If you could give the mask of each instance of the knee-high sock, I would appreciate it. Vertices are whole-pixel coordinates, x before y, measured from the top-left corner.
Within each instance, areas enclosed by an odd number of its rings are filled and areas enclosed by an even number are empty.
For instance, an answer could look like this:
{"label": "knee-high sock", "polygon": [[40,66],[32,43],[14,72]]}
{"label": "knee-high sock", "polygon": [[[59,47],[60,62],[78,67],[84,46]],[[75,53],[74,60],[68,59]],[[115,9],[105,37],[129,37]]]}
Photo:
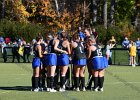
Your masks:
{"label": "knee-high sock", "polygon": [[103,77],[99,77],[99,88],[102,88],[103,87],[104,79],[104,75]]}
{"label": "knee-high sock", "polygon": [[32,88],[35,88],[35,77],[32,76],[32,80],[31,78],[32,84]]}
{"label": "knee-high sock", "polygon": [[42,86],[42,77],[39,77],[38,85],[40,89]]}
{"label": "knee-high sock", "polygon": [[54,88],[54,76],[51,76],[50,79],[50,87],[51,89]]}
{"label": "knee-high sock", "polygon": [[78,88],[79,86],[79,77],[75,77],[75,81],[74,79],[75,83],[74,81],[75,85],[75,88]]}
{"label": "knee-high sock", "polygon": [[61,76],[60,79],[60,86],[62,89],[65,83],[65,79],[66,77],[65,76]]}
{"label": "knee-high sock", "polygon": [[99,81],[98,83],[98,77],[94,77],[94,88],[95,90],[98,86]]}
{"label": "knee-high sock", "polygon": [[47,77],[47,88],[50,88],[50,77]]}
{"label": "knee-high sock", "polygon": [[34,84],[35,82],[35,88],[38,88],[39,86],[39,77],[35,77]]}
{"label": "knee-high sock", "polygon": [[85,77],[80,77],[82,88],[85,87]]}
{"label": "knee-high sock", "polygon": [[47,78],[43,77],[42,78],[42,87],[45,87],[45,79]]}

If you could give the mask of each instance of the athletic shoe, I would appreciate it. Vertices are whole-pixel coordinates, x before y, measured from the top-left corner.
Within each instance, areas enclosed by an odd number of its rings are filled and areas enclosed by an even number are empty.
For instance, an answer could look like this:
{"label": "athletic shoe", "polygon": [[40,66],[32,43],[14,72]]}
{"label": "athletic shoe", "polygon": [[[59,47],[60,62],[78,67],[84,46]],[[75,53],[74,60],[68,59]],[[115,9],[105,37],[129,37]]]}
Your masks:
{"label": "athletic shoe", "polygon": [[51,91],[50,90],[50,88],[47,88],[47,92]]}
{"label": "athletic shoe", "polygon": [[43,88],[39,88],[39,91],[43,91]]}
{"label": "athletic shoe", "polygon": [[64,84],[63,87],[64,91],[66,88],[66,86]]}
{"label": "athletic shoe", "polygon": [[103,88],[99,88],[99,91],[103,92]]}
{"label": "athletic shoe", "polygon": [[80,91],[79,88],[74,88],[74,92],[75,91],[79,92]]}
{"label": "athletic shoe", "polygon": [[39,88],[36,88],[32,90],[35,92],[39,92]]}
{"label": "athletic shoe", "polygon": [[98,90],[98,86],[97,88],[93,88],[93,89],[96,93]]}
{"label": "athletic shoe", "polygon": [[49,92],[58,92],[56,90],[52,89],[51,88]]}
{"label": "athletic shoe", "polygon": [[66,90],[63,88],[59,88],[60,93],[61,92],[64,92]]}
{"label": "athletic shoe", "polygon": [[82,91],[86,91],[85,87],[84,87],[80,90]]}
{"label": "athletic shoe", "polygon": [[135,64],[132,64],[132,67],[135,67]]}

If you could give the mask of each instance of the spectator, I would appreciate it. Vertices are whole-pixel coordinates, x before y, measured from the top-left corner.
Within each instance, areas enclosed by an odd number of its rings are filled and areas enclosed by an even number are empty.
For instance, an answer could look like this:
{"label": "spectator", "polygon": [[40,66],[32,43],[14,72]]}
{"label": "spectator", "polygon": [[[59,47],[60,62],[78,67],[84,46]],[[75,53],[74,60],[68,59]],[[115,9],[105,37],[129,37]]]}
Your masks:
{"label": "spectator", "polygon": [[78,30],[79,38],[80,36],[81,41],[84,41],[85,35],[82,31],[82,28],[80,26]]}
{"label": "spectator", "polygon": [[25,62],[24,49],[24,45],[27,43],[24,41],[20,41],[22,42],[19,42],[18,46],[19,44],[19,51],[18,49],[19,56],[19,60],[20,58],[20,56],[23,60],[23,62]]}
{"label": "spectator", "polygon": [[116,40],[114,36],[112,36],[110,40],[111,44],[115,44],[116,47]]}
{"label": "spectator", "polygon": [[6,49],[3,49],[7,46],[6,43],[3,41],[1,44],[1,52],[3,56],[4,60],[5,63],[7,60],[7,53]]}
{"label": "spectator", "polygon": [[1,35],[0,38],[0,43],[4,42],[4,39]]}
{"label": "spectator", "polygon": [[17,42],[15,42],[17,41],[13,42],[13,49],[12,50],[13,58],[12,62],[16,61],[15,60],[16,57],[19,64],[20,60],[20,57],[18,52],[19,48]]}
{"label": "spectator", "polygon": [[131,60],[130,58],[132,66],[133,67],[135,67],[136,61],[135,63],[136,53],[136,47],[134,42],[132,40],[132,45],[131,43],[132,46],[130,48],[130,56]]}
{"label": "spectator", "polygon": [[109,64],[112,64],[111,55],[111,50],[115,45],[116,44],[111,44],[111,41],[108,41],[106,47],[106,56],[109,62]]}
{"label": "spectator", "polygon": [[36,43],[36,39],[33,39],[31,45],[31,55],[34,55],[33,48],[34,44]]}
{"label": "spectator", "polygon": [[11,42],[11,39],[8,37],[5,38],[5,43],[7,44]]}
{"label": "spectator", "polygon": [[[30,59],[29,59],[31,50],[31,46],[30,43],[26,43],[28,44],[24,45],[24,53],[23,54],[25,62],[28,61],[26,62],[30,63]],[[27,59],[26,60],[26,58],[27,58]]]}
{"label": "spectator", "polygon": [[93,33],[95,40],[96,38],[96,43],[97,41],[98,35],[98,31],[97,33],[94,27],[93,29],[92,32],[93,30],[92,35]]}
{"label": "spectator", "polygon": [[122,47],[125,48],[129,48],[129,41],[127,37],[126,36],[122,43]]}
{"label": "spectator", "polygon": [[4,47],[6,47],[7,46],[5,42],[3,41],[1,44],[1,48],[2,54],[4,51]]}
{"label": "spectator", "polygon": [[138,65],[140,65],[140,38],[137,38],[136,45],[137,49],[138,61]]}

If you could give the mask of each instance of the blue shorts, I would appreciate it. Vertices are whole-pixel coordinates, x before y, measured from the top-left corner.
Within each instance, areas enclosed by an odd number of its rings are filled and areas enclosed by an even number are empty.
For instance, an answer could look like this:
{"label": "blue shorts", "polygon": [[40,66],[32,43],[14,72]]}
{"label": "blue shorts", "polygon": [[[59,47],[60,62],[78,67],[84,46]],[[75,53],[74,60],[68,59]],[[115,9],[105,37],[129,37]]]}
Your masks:
{"label": "blue shorts", "polygon": [[44,66],[56,66],[57,64],[57,55],[54,53],[50,53],[45,55],[44,56]]}
{"label": "blue shorts", "polygon": [[78,59],[80,60],[76,60],[72,63],[74,63],[74,65],[85,66],[87,64],[87,60],[85,59]]}
{"label": "blue shorts", "polygon": [[65,66],[69,65],[69,56],[66,54],[60,54],[58,55],[57,56],[57,66]]}
{"label": "blue shorts", "polygon": [[41,59],[37,57],[33,58],[32,64],[32,68],[36,68],[41,66]]}
{"label": "blue shorts", "polygon": [[108,61],[106,57],[100,56],[102,57],[96,57],[92,58],[92,69],[95,70],[104,69],[108,67]]}

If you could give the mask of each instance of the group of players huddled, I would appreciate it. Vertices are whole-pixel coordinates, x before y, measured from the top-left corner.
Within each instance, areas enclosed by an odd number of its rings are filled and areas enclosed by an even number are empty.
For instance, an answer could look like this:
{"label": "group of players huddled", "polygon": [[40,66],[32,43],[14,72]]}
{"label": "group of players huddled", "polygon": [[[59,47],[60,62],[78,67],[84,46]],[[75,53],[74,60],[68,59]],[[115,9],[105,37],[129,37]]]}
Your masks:
{"label": "group of players huddled", "polygon": [[[55,92],[59,91],[62,92],[66,90],[66,78],[70,63],[72,65],[73,65],[72,71],[71,73],[73,77],[72,76],[71,82],[73,79],[73,84],[72,89],[76,91],[86,91],[86,89],[88,89],[96,91],[103,91],[104,75],[105,70],[108,66],[108,62],[105,56],[104,57],[101,50],[101,46],[97,45],[95,37],[90,33],[90,30],[86,28],[84,31],[84,36],[85,34],[84,40],[81,40],[80,35],[77,33],[73,35],[71,40],[67,39],[68,35],[67,33],[63,31],[59,34],[48,34],[47,36],[48,38],[46,42],[46,46],[43,41],[43,37],[39,34],[36,38],[36,42],[34,45],[34,57],[32,63],[33,74],[32,77],[32,91],[36,92],[41,91],[46,88],[46,91],[51,92]],[[89,74],[89,78],[88,82],[90,84],[93,80],[94,84],[93,89],[91,85],[87,87],[85,85],[85,67],[87,66]],[[56,74],[56,70],[60,70],[60,81],[59,88],[54,87],[55,82],[56,82],[54,78]]]}

